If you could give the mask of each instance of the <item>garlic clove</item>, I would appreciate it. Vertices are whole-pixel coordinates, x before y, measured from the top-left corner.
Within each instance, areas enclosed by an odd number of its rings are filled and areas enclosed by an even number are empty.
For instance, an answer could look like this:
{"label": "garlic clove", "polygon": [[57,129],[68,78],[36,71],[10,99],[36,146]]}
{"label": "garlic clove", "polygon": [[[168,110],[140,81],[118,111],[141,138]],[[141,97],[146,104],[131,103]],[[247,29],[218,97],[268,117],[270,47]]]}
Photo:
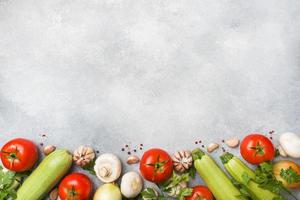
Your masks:
{"label": "garlic clove", "polygon": [[48,155],[54,151],[55,151],[56,147],[52,145],[48,145],[44,147],[43,150],[44,155]]}
{"label": "garlic clove", "polygon": [[219,144],[215,143],[210,143],[207,148],[207,150],[210,154],[211,153],[217,149],[219,148]]}
{"label": "garlic clove", "polygon": [[57,200],[58,198],[58,188],[56,188],[52,190],[49,195],[49,199],[52,200]]}
{"label": "garlic clove", "polygon": [[129,165],[138,163],[140,161],[139,157],[135,156],[129,156],[127,159],[127,164],[129,164]]}
{"label": "garlic clove", "polygon": [[225,142],[227,146],[231,148],[235,148],[235,147],[239,146],[239,139],[235,138],[232,138],[225,141]]}

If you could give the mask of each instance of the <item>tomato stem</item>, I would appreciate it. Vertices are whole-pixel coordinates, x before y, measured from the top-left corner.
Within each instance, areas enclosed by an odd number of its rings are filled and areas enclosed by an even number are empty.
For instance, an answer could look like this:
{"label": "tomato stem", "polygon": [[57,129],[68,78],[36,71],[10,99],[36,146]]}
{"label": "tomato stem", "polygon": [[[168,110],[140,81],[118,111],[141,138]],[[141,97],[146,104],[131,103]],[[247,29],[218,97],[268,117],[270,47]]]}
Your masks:
{"label": "tomato stem", "polygon": [[154,167],[154,172],[153,181],[157,175],[157,173],[163,173],[164,171],[163,167],[169,162],[169,160],[161,161],[160,160],[160,155],[157,156],[157,160],[154,164],[150,163],[145,165]]}
{"label": "tomato stem", "polygon": [[253,149],[251,150],[255,150],[255,155],[253,156],[257,156],[259,154],[260,155],[264,155],[265,154],[264,149],[264,147],[258,142],[257,141],[257,145],[249,148]]}
{"label": "tomato stem", "polygon": [[68,200],[70,199],[71,200],[76,200],[76,199],[78,195],[77,190],[76,192],[75,186],[72,186],[72,189],[67,189],[67,194],[68,192],[67,199]]}

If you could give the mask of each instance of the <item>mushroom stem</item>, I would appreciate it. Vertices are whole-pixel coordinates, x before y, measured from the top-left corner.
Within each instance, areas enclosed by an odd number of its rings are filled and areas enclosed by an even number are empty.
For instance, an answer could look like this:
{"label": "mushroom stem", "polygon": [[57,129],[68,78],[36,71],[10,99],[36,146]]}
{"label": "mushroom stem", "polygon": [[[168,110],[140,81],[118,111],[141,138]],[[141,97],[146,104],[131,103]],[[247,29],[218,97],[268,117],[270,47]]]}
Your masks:
{"label": "mushroom stem", "polygon": [[99,175],[104,178],[105,177],[109,177],[111,174],[111,170],[105,167],[102,167],[99,171]]}

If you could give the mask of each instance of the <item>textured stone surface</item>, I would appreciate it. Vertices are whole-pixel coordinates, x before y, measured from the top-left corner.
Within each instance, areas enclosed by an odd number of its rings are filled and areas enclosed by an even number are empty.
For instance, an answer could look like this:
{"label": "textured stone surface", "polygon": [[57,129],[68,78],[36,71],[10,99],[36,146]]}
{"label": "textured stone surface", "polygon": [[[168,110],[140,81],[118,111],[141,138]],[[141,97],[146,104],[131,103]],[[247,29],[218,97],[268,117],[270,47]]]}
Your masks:
{"label": "textured stone surface", "polygon": [[[182,149],[200,147],[194,144],[194,140],[201,140],[206,144],[234,136],[242,137],[252,131],[260,131],[264,133],[274,129],[278,133],[285,131],[300,132],[299,122],[300,110],[300,65],[299,61],[300,31],[300,1],[236,1],[195,1],[142,1],[100,0],[82,1],[76,0],[24,1],[0,0],[0,120],[1,146],[8,139],[19,136],[30,138],[38,143],[52,144],[72,150],[81,144],[89,145],[102,152],[114,152],[126,161],[126,154],[120,150],[127,143],[134,148],[143,142],[145,148],[160,147],[172,152]],[[43,139],[38,135],[45,133],[48,137]],[[212,153],[216,158],[221,152]]]}

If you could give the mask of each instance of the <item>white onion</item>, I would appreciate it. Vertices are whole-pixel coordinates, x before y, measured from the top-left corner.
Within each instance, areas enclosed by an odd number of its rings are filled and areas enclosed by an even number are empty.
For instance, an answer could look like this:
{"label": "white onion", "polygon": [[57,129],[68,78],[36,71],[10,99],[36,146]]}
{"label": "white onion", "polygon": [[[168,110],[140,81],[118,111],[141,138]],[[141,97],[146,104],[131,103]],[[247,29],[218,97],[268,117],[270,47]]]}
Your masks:
{"label": "white onion", "polygon": [[105,184],[99,187],[94,195],[93,200],[122,200],[122,196],[119,188],[115,185],[111,183],[107,184]]}

